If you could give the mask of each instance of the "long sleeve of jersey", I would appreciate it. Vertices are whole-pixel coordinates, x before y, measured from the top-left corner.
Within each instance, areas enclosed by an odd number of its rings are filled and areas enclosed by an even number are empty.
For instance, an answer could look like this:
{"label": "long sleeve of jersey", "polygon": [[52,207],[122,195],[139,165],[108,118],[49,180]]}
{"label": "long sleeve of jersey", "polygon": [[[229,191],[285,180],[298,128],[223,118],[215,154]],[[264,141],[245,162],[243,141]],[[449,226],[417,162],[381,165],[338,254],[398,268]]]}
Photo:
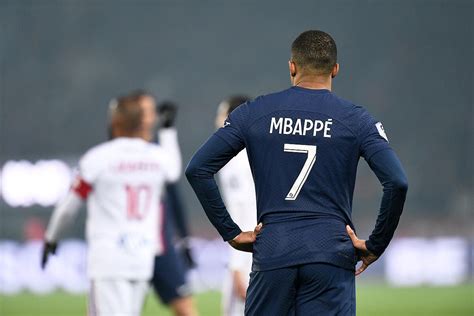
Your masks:
{"label": "long sleeve of jersey", "polygon": [[168,158],[166,161],[166,170],[167,178],[168,182],[176,182],[179,178],[181,174],[182,166],[182,159],[178,141],[177,133],[176,129],[172,128],[163,128],[158,133],[158,138],[160,146],[162,147]]}
{"label": "long sleeve of jersey", "polygon": [[215,134],[208,139],[208,141],[195,153],[186,170],[186,176],[197,196],[207,216],[213,225],[225,241],[231,240],[241,233],[239,226],[233,221],[224,204],[216,182],[214,176],[222,167],[240,151],[231,146],[225,141]]}
{"label": "long sleeve of jersey", "polygon": [[366,243],[367,249],[371,252],[378,256],[382,254],[391,240],[398,225],[400,217],[402,213],[408,187],[407,179],[401,163],[395,153],[390,149],[379,151],[371,156],[367,161],[370,167],[376,175],[383,186],[383,195],[379,212],[375,227]]}
{"label": "long sleeve of jersey", "polygon": [[58,204],[54,210],[51,218],[45,235],[45,239],[50,242],[54,242],[57,241],[60,235],[69,224],[71,224],[81,206],[83,204],[81,196],[75,191],[71,190],[63,200]]}

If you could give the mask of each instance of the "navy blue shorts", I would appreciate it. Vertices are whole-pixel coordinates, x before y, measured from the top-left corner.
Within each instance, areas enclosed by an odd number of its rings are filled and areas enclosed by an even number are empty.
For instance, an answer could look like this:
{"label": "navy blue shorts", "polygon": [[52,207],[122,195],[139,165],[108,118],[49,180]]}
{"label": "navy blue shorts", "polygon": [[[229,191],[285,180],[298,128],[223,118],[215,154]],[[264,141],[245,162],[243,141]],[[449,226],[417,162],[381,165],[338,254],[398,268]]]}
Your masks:
{"label": "navy blue shorts", "polygon": [[167,248],[166,252],[159,256],[155,257],[155,261],[153,277],[151,282],[156,293],[160,298],[163,303],[167,305],[176,299],[189,296],[191,293],[188,285],[187,285],[185,276],[186,272],[183,261],[178,255],[173,246]]}
{"label": "navy blue shorts", "polygon": [[250,277],[250,284],[248,289],[245,310],[245,316],[258,316],[267,315],[278,316],[297,315],[352,316],[356,314],[355,293],[355,278],[354,271],[323,263],[313,263],[266,271],[251,272]]}

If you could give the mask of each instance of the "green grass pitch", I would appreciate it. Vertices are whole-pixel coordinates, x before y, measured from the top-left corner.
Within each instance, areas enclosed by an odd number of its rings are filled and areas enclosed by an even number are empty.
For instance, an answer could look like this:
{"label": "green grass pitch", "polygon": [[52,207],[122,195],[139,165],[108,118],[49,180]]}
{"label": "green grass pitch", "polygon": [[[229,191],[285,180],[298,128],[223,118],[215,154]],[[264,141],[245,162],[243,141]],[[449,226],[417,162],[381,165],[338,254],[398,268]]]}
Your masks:
{"label": "green grass pitch", "polygon": [[[382,285],[358,284],[357,295],[357,314],[364,316],[400,316],[421,316],[425,315],[436,316],[474,316],[474,284],[452,287],[436,288],[428,287],[406,288],[393,288]],[[82,295],[71,295],[60,292],[51,295],[37,296],[28,293],[12,296],[0,296],[0,316],[84,316],[86,312],[86,297]],[[208,292],[197,295],[195,299],[201,316],[209,316],[220,315],[219,310],[220,294],[216,292]],[[147,300],[144,310],[143,316],[150,316],[155,315],[166,316],[171,315],[168,310],[159,304],[155,298],[150,295]]]}

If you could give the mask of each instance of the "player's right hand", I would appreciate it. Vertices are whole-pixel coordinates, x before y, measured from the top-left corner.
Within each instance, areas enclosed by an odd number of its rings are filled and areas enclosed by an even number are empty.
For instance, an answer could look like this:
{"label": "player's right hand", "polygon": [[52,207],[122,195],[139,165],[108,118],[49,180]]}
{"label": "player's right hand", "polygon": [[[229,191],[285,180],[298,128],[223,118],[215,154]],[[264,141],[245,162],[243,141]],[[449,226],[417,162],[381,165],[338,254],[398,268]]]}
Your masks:
{"label": "player's right hand", "polygon": [[346,225],[346,229],[349,236],[362,262],[361,266],[356,270],[355,274],[356,276],[360,274],[366,270],[369,265],[376,261],[378,257],[369,251],[366,246],[366,241],[357,237],[355,233],[349,225]]}
{"label": "player's right hand", "polygon": [[228,241],[230,245],[237,250],[248,252],[253,252],[253,244],[255,241],[257,236],[260,232],[262,228],[262,222],[255,227],[254,231],[250,231],[242,232],[232,240]]}
{"label": "player's right hand", "polygon": [[174,126],[177,114],[178,106],[174,103],[169,101],[165,101],[158,105],[157,109],[159,124],[160,127],[167,128]]}
{"label": "player's right hand", "polygon": [[41,268],[44,269],[46,265],[50,254],[56,254],[57,244],[56,242],[45,241],[44,243],[42,255],[41,264]]}

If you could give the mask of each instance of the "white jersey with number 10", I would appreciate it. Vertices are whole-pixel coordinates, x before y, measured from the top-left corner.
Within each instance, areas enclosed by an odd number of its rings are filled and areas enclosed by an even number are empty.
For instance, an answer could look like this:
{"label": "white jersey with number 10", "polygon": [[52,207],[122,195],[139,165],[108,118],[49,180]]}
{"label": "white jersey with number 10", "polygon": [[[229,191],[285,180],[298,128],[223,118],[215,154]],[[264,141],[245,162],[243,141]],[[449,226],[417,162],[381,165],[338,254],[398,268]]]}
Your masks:
{"label": "white jersey with number 10", "polygon": [[[72,191],[87,201],[87,215],[86,236],[88,244],[88,274],[91,279],[122,278],[140,280],[150,279],[152,275],[154,256],[161,253],[164,249],[161,231],[163,213],[159,204],[165,183],[176,181],[181,173],[181,159],[175,130],[167,130],[160,132],[160,145],[152,144],[138,138],[118,138],[99,145],[88,151],[79,162],[79,176]],[[58,230],[53,221],[48,230],[51,239],[55,239]]]}

